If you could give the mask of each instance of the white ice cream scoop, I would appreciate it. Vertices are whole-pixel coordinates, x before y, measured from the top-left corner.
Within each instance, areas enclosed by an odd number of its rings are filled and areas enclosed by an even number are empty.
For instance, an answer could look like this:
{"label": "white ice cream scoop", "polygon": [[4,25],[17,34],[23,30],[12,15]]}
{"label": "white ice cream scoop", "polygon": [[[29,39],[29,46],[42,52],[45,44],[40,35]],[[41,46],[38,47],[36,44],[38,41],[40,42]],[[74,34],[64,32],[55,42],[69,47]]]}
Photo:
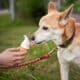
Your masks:
{"label": "white ice cream scoop", "polygon": [[21,44],[20,47],[20,49],[21,51],[26,50],[30,48],[30,43],[29,38],[25,35],[24,34],[24,39]]}

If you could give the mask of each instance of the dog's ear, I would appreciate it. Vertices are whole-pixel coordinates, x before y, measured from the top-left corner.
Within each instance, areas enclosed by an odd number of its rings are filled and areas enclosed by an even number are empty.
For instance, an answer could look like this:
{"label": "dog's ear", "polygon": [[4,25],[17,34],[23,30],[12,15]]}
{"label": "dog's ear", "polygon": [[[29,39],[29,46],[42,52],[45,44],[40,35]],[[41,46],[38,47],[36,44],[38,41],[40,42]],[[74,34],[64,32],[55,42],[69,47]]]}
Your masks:
{"label": "dog's ear", "polygon": [[62,14],[60,18],[60,22],[65,25],[66,23],[67,25],[68,19],[71,13],[73,8],[73,4],[69,6]]}
{"label": "dog's ear", "polygon": [[64,36],[66,40],[70,40],[74,34],[75,30],[75,20],[73,19],[69,19],[67,24],[64,28]]}
{"label": "dog's ear", "polygon": [[48,13],[53,11],[56,10],[56,3],[51,1],[48,3]]}

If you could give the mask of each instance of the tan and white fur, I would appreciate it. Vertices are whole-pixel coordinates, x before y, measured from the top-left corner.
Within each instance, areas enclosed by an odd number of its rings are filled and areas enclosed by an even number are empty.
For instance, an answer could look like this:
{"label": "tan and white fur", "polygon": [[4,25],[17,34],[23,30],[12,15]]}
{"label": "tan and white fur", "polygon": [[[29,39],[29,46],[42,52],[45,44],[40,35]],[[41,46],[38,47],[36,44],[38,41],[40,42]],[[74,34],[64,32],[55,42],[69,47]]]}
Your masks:
{"label": "tan and white fur", "polygon": [[[59,12],[56,8],[54,3],[53,2],[49,2],[48,7],[48,13],[40,19],[39,25],[39,29],[34,33],[34,37],[33,40],[37,43],[38,43],[49,40],[53,40],[56,44],[58,49],[57,54],[60,65],[61,80],[68,80],[69,76],[68,78],[69,74],[68,74],[69,72],[69,63],[71,62],[78,65],[80,64],[80,24],[76,22],[76,20],[74,18],[70,17],[70,14],[72,10],[72,5],[64,11],[63,12]],[[64,44],[64,42],[65,42],[72,37],[73,35],[73,40],[71,42],[68,46],[64,48],[59,46],[60,45]],[[75,33],[74,35],[72,34]]]}

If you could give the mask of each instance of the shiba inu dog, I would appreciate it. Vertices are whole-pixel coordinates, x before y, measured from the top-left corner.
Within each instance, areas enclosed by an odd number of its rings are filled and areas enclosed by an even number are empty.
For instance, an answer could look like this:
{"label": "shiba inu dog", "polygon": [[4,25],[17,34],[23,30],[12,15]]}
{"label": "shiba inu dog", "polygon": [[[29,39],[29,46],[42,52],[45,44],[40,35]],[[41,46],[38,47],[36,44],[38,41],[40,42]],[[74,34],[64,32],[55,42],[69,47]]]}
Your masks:
{"label": "shiba inu dog", "polygon": [[48,11],[47,15],[43,16],[40,20],[39,24],[39,28],[34,34],[32,38],[32,40],[36,42],[37,43],[38,43],[49,40],[53,40],[56,44],[58,49],[57,54],[60,65],[61,79],[62,80],[68,80],[69,66],[69,62],[71,62],[78,65],[80,64],[80,24],[76,22],[76,20],[74,18],[70,17],[70,12],[71,14],[73,5],[69,6],[69,8],[68,8],[64,11],[63,12],[59,12],[56,8],[54,3],[53,2],[49,2],[48,7]]}

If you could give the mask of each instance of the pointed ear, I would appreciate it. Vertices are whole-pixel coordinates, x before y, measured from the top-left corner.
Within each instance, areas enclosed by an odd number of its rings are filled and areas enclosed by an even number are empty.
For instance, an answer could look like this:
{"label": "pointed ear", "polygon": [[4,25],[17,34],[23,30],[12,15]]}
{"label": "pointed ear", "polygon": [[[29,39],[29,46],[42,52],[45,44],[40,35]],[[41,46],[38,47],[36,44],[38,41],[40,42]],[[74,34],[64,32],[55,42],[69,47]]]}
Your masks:
{"label": "pointed ear", "polygon": [[48,3],[48,13],[53,11],[56,10],[56,3],[51,1]]}
{"label": "pointed ear", "polygon": [[67,19],[72,11],[73,7],[73,4],[69,6],[68,9],[66,9],[63,13],[63,18],[66,19]]}
{"label": "pointed ear", "polygon": [[73,8],[73,4],[69,6],[62,14],[60,18],[60,21],[63,22],[61,23],[65,25],[66,24],[69,17],[71,13]]}

